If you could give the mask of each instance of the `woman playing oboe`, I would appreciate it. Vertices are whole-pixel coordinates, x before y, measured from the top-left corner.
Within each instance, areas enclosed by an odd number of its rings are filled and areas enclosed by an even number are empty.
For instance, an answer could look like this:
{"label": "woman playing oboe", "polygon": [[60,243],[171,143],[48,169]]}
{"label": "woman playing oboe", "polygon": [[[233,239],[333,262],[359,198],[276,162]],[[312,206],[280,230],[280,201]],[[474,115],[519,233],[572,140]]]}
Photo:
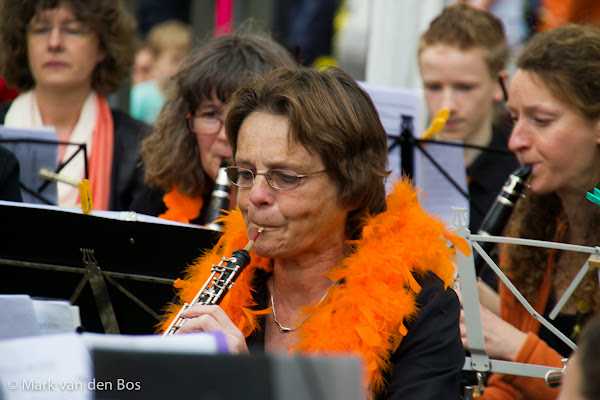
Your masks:
{"label": "woman playing oboe", "polygon": [[[600,214],[597,206],[585,200],[585,193],[596,185],[600,179],[600,33],[597,28],[571,25],[537,35],[525,48],[517,63],[518,69],[510,85],[508,106],[515,124],[508,146],[517,156],[520,162],[532,166],[529,192],[525,199],[519,201],[506,229],[509,236],[595,246],[600,243]],[[502,284],[499,299],[499,315],[485,308],[482,315],[487,351],[490,357],[561,367],[561,358],[570,355],[570,349],[530,316]],[[585,260],[586,255],[524,246],[509,246],[501,252],[501,264],[517,287],[540,314],[547,315],[573,279]],[[576,340],[581,326],[588,317],[600,309],[600,294],[596,273],[587,276],[553,323],[566,335]],[[489,399],[555,399],[559,390],[547,387],[542,379],[525,378],[506,375],[492,375],[482,398]]]}
{"label": "woman playing oboe", "polygon": [[142,157],[145,170],[145,183],[152,188],[136,198],[132,210],[180,222],[204,224],[210,222],[207,217],[210,196],[222,162],[231,158],[231,148],[226,138],[224,126],[225,110],[230,97],[235,90],[255,77],[277,67],[291,67],[296,64],[284,48],[266,36],[246,32],[213,38],[191,53],[173,78],[171,91],[151,134],[142,144]]}
{"label": "woman playing oboe", "polygon": [[[219,306],[195,305],[185,314],[187,319],[177,333],[201,331],[223,331],[233,352],[264,351],[275,353],[302,353],[355,354],[363,360],[365,386],[373,397],[408,399],[457,399],[459,391],[460,372],[464,359],[458,326],[459,302],[450,286],[453,276],[452,251],[448,245],[448,239],[458,242],[440,223],[429,216],[418,205],[416,195],[409,183],[401,182],[386,200],[384,186],[387,158],[386,136],[371,100],[348,75],[339,70],[320,72],[308,69],[273,71],[257,83],[236,91],[227,114],[226,129],[233,151],[234,164],[228,168],[229,177],[238,190],[238,209],[226,216],[224,234],[214,250],[199,260],[189,269],[189,278],[179,285],[181,300],[189,302],[209,276],[211,265],[246,244],[249,235],[263,228],[254,245],[251,261]],[[165,328],[179,308],[175,304],[165,321]]]}

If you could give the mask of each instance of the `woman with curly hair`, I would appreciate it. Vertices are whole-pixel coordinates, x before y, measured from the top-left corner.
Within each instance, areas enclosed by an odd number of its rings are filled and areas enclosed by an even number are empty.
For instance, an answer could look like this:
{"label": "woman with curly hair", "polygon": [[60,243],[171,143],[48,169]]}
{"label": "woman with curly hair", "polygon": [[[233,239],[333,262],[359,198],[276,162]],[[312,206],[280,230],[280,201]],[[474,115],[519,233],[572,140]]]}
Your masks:
{"label": "woman with curly hair", "polygon": [[[510,85],[508,107],[515,125],[508,145],[522,164],[532,165],[528,196],[518,203],[507,229],[507,236],[593,246],[600,244],[600,213],[598,207],[585,200],[585,193],[600,181],[600,31],[597,27],[571,25],[539,34],[530,41],[517,62],[517,71]],[[487,352],[492,358],[561,367],[561,358],[568,356],[571,350],[528,314],[507,289],[501,284],[497,314],[484,307],[482,315]],[[586,259],[585,254],[522,246],[506,246],[501,253],[501,263],[516,286],[539,313],[547,316],[572,281]],[[587,275],[552,324],[575,341],[583,323],[593,314],[600,310],[600,294],[597,274]],[[555,399],[559,390],[550,388],[540,379],[493,374],[482,398],[487,399]]]}
{"label": "woman with curly hair", "polygon": [[264,35],[246,32],[241,32],[211,39],[187,57],[173,79],[170,93],[152,132],[143,142],[142,155],[145,171],[145,182],[151,188],[134,202],[132,209],[141,213],[160,216],[166,219],[187,223],[206,223],[207,204],[221,163],[232,156],[231,148],[226,136],[223,122],[225,118],[227,104],[234,91],[249,81],[277,67],[295,67],[295,62],[284,48]]}
{"label": "woman with curly hair", "polygon": [[[55,130],[59,140],[86,144],[94,204],[96,209],[126,210],[143,184],[139,161],[139,142],[147,127],[116,110],[110,109],[106,96],[116,90],[130,72],[134,46],[134,21],[125,11],[119,0],[6,0],[0,4],[0,45],[3,50],[0,55],[0,72],[10,84],[22,92],[12,103],[0,108],[0,123],[16,128],[39,128],[51,125]],[[76,188],[59,183],[58,188],[58,205],[72,207],[80,203]],[[85,176],[84,159],[76,156],[60,173],[79,180]],[[67,161],[77,149],[73,146],[60,146],[58,162]]]}

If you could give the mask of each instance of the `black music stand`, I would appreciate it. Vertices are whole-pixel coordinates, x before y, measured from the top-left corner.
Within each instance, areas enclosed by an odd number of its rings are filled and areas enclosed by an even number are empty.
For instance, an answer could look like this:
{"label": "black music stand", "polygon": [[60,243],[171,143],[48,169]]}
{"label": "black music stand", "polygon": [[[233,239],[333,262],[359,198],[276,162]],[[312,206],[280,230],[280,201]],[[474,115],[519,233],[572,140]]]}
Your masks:
{"label": "black music stand", "polygon": [[[87,152],[85,143],[77,143],[57,140],[54,132],[50,130],[22,129],[0,126],[0,143],[12,152],[18,159],[21,170],[21,190],[24,202],[51,205],[57,204],[57,187],[56,182],[51,182],[39,176],[40,169],[44,168],[59,174],[68,164],[78,156],[83,157],[84,171],[84,178],[89,179],[89,172]],[[76,146],[77,150],[65,161],[57,164],[57,150],[59,145]]]}
{"label": "black music stand", "polygon": [[[415,164],[415,151],[421,152],[439,173],[449,182],[452,187],[466,199],[469,200],[469,195],[460,185],[430,153],[426,148],[426,144],[443,146],[458,147],[465,149],[476,149],[483,152],[494,153],[504,155],[511,155],[510,151],[487,146],[481,146],[448,141],[426,139],[426,140],[415,138],[414,133],[413,116],[401,114],[401,118],[400,135],[387,135],[388,139],[391,143],[388,147],[388,154],[398,148],[400,152],[400,170],[404,176],[414,179]],[[480,206],[476,204],[471,204],[480,214],[485,215],[486,210],[482,210]]]}
{"label": "black music stand", "polygon": [[93,332],[122,333],[152,333],[164,306],[174,299],[173,280],[182,276],[183,269],[206,249],[211,248],[218,238],[218,232],[183,224],[167,224],[160,219],[127,212],[101,212],[96,215],[85,215],[80,212],[60,209],[56,207],[31,205],[0,201],[0,294],[25,294],[45,298],[65,299],[80,307],[83,330]]}

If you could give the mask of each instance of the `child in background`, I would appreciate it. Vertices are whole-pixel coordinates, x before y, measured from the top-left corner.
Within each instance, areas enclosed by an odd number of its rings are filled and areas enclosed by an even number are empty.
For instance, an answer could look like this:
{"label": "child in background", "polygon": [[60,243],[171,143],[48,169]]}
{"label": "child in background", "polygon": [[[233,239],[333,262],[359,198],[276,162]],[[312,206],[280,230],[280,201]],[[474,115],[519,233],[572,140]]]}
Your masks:
{"label": "child in background", "polygon": [[148,81],[153,79],[152,70],[154,63],[154,54],[146,44],[142,44],[138,49],[135,56],[132,75],[132,85],[136,85],[142,82]]}
{"label": "child in background", "polygon": [[165,94],[170,78],[174,75],[183,59],[191,49],[192,43],[192,32],[189,26],[181,22],[173,20],[161,23],[152,28],[147,39],[147,46],[153,56],[154,60],[151,70],[152,80],[138,83],[132,88],[131,95],[130,113],[135,118],[151,124],[155,121],[165,101]]}

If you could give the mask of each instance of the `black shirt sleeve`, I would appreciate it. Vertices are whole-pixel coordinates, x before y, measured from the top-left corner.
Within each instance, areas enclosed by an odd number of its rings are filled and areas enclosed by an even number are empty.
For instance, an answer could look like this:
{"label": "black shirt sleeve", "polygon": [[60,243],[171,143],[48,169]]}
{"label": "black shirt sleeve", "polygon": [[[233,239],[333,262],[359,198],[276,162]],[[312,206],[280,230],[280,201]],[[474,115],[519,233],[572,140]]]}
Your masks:
{"label": "black shirt sleeve", "polygon": [[453,289],[444,289],[442,281],[430,274],[421,281],[422,289],[417,299],[417,303],[420,310],[414,320],[407,323],[408,333],[395,353],[391,356],[392,369],[388,377],[388,389],[383,398],[408,400],[447,399],[460,399],[460,376],[464,361],[465,355],[460,338],[459,321],[460,303]]}

